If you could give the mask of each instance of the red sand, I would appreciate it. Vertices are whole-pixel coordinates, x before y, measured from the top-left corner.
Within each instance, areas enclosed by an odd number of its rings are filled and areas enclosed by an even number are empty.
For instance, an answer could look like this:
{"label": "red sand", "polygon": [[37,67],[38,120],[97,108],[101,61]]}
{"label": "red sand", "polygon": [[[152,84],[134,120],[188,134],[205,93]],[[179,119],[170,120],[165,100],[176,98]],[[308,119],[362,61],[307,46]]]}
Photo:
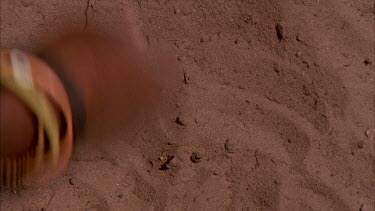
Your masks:
{"label": "red sand", "polygon": [[70,164],[64,175],[45,185],[27,188],[16,193],[1,192],[1,210],[19,209],[44,210],[84,210],[92,208],[99,210],[339,210],[374,210],[374,11],[372,0],[327,1],[321,0],[250,1],[178,0],[115,0],[111,1],[97,0],[80,1],[76,0],[1,0],[1,48],[18,48],[35,52],[48,38],[62,31],[61,25],[67,22],[83,30],[98,27],[111,31],[126,24],[137,38],[139,48],[144,50],[156,40],[165,40],[176,49],[179,75],[177,93],[165,99],[159,112],[149,117],[142,117],[136,125],[126,126],[119,134],[78,141]]}

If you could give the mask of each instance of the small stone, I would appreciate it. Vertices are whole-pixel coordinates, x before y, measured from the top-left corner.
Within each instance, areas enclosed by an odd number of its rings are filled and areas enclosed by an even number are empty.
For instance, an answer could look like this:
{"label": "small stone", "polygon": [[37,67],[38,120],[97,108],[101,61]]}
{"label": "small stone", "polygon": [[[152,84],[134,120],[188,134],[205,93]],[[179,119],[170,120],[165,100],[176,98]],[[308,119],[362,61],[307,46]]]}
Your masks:
{"label": "small stone", "polygon": [[359,141],[358,143],[357,141],[357,146],[359,149],[363,149],[364,145],[364,141]]}
{"label": "small stone", "polygon": [[166,158],[164,156],[160,156],[159,159],[160,161],[164,161]]}
{"label": "small stone", "polygon": [[169,169],[177,166],[177,158],[174,156],[173,155],[167,164],[166,162],[166,167]]}
{"label": "small stone", "polygon": [[169,163],[170,165],[175,166],[177,165],[177,159],[174,155],[170,160]]}
{"label": "small stone", "polygon": [[241,47],[247,47],[251,41],[248,41],[244,39],[241,37],[237,38],[234,42],[235,44]]}
{"label": "small stone", "polygon": [[368,58],[367,57],[364,61],[364,63],[367,67],[367,65],[371,65],[372,63],[370,59]]}
{"label": "small stone", "polygon": [[228,139],[227,140],[224,145],[225,148],[228,153],[233,153],[235,152],[235,148],[233,143]]}
{"label": "small stone", "polygon": [[285,39],[284,30],[284,28],[282,24],[280,23],[278,23],[275,27],[277,37],[279,40],[280,41],[284,39]]}
{"label": "small stone", "polygon": [[303,85],[303,91],[306,96],[310,96],[311,95],[310,90],[306,85]]}
{"label": "small stone", "polygon": [[123,199],[123,194],[118,194],[117,197],[121,199],[122,197]]}
{"label": "small stone", "polygon": [[299,33],[298,35],[297,33],[296,40],[300,42],[304,42],[305,41],[305,37],[301,34]]}
{"label": "small stone", "polygon": [[168,159],[166,159],[166,160],[161,166],[159,169],[162,170],[167,170],[177,166],[177,161],[176,156],[172,155],[173,156],[168,157]]}
{"label": "small stone", "polygon": [[184,59],[184,57],[182,56],[177,56],[177,60],[179,61],[183,61]]}
{"label": "small stone", "polygon": [[74,185],[74,181],[73,178],[69,178],[69,183],[70,185]]}
{"label": "small stone", "polygon": [[281,64],[277,63],[276,62],[273,66],[273,69],[275,73],[279,74],[283,72],[283,68]]}
{"label": "small stone", "polygon": [[359,211],[367,211],[368,209],[366,205],[364,204],[363,203],[360,207]]}
{"label": "small stone", "polygon": [[190,82],[190,78],[187,72],[185,72],[184,75],[184,82],[185,84],[189,84]]}
{"label": "small stone", "polygon": [[282,68],[280,66],[276,65],[275,67],[274,65],[274,72],[278,74],[282,71]]}
{"label": "small stone", "polygon": [[181,117],[177,117],[175,121],[175,123],[181,126],[186,126],[186,121]]}
{"label": "small stone", "polygon": [[203,155],[201,153],[197,152],[193,152],[191,156],[190,155],[190,160],[194,163],[198,163],[202,161]]}
{"label": "small stone", "polygon": [[176,8],[174,10],[174,14],[179,14],[180,13],[180,9]]}

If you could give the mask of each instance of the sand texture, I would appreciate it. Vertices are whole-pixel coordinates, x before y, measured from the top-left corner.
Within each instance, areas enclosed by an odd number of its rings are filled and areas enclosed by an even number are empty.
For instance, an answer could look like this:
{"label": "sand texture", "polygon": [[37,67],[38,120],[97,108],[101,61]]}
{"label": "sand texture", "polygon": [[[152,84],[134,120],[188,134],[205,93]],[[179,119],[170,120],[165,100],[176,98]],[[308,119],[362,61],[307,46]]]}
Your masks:
{"label": "sand texture", "polygon": [[131,126],[126,125],[118,133],[92,138],[97,140],[77,140],[72,159],[65,173],[49,183],[34,187],[28,187],[16,193],[5,192],[1,193],[1,210],[232,210],[374,210],[374,31],[374,1],[368,0],[151,0],[1,0],[1,48],[18,48],[32,52],[37,51],[46,39],[61,33],[61,25],[67,22],[80,30],[89,30],[99,26],[108,31],[127,25],[133,34],[140,49],[146,49],[155,42],[162,40],[174,48],[178,74],[176,91],[164,99],[157,112],[141,118]]}

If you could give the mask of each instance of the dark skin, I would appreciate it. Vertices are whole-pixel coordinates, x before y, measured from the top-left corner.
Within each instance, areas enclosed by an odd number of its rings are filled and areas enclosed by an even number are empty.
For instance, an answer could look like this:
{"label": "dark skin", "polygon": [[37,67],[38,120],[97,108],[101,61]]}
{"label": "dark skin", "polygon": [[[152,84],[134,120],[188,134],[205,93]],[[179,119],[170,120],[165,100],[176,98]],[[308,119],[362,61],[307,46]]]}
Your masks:
{"label": "dark skin", "polygon": [[[0,157],[15,157],[19,156],[29,148],[31,147],[36,136],[35,119],[29,109],[13,94],[9,91],[1,87],[0,92],[0,131],[1,149]],[[4,144],[5,140],[12,140],[5,143]]]}

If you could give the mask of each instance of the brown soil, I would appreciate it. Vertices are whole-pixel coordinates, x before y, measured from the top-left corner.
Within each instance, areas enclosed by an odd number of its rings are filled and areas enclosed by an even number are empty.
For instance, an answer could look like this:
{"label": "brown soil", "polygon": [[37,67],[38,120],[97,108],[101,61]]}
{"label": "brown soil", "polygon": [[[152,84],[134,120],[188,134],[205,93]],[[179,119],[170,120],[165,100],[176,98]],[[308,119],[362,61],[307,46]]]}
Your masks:
{"label": "brown soil", "polygon": [[126,126],[117,134],[95,137],[96,140],[78,140],[69,167],[63,175],[49,183],[34,187],[28,187],[16,193],[3,192],[1,196],[1,210],[20,209],[46,210],[188,210],[374,210],[374,12],[374,1],[366,0],[286,0],[250,1],[178,0],[89,0],[85,1],[71,0],[1,0],[1,48],[18,48],[30,51],[37,51],[45,40],[60,33],[64,22],[82,30],[98,27],[115,32],[116,27],[127,26],[133,34],[140,49],[145,49],[156,40],[163,40],[175,48],[178,67],[178,91],[164,100],[159,112],[142,118],[131,126]]}

